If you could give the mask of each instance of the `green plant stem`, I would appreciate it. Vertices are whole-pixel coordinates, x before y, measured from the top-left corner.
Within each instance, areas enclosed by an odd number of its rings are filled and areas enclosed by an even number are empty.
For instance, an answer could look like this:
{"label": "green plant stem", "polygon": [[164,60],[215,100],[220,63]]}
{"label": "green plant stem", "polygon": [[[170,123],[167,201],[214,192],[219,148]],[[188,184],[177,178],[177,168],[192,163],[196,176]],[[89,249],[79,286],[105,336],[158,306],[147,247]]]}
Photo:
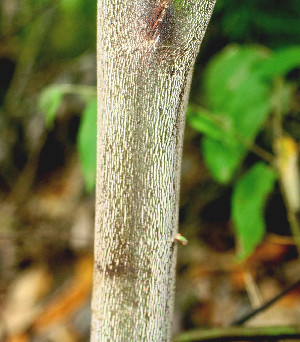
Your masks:
{"label": "green plant stem", "polygon": [[248,327],[232,327],[209,329],[204,330],[202,329],[190,331],[185,332],[178,336],[174,338],[174,342],[192,342],[199,341],[197,342],[212,341],[264,341],[269,340],[267,341],[287,340],[300,338],[300,327],[289,327],[284,326],[280,327],[254,327],[256,328]]}
{"label": "green plant stem", "polygon": [[[258,145],[254,143],[252,144],[248,144],[244,142],[241,143],[245,144],[248,149],[252,152],[258,156],[263,160],[267,162],[272,165],[274,160],[274,156],[270,153],[262,148]],[[238,141],[238,138],[237,139]]]}

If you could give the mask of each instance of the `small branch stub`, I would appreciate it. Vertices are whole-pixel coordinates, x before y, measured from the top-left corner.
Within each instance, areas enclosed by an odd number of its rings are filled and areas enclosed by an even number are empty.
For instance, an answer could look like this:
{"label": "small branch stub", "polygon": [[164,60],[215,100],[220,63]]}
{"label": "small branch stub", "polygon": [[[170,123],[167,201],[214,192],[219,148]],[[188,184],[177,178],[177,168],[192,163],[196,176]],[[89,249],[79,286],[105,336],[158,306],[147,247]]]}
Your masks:
{"label": "small branch stub", "polygon": [[182,243],[182,245],[187,245],[189,242],[186,238],[179,233],[178,233],[175,238],[175,241]]}

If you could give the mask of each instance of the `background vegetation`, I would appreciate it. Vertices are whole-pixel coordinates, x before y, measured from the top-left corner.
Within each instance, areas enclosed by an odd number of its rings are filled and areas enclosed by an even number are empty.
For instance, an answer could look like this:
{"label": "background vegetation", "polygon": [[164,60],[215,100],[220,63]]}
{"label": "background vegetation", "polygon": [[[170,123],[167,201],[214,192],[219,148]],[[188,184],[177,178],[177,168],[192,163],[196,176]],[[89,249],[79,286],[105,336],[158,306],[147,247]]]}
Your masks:
{"label": "background vegetation", "polygon": [[[281,4],[276,1],[246,0],[219,0],[197,61],[188,112],[183,161],[180,219],[180,231],[189,241],[188,246],[181,246],[179,252],[176,319],[174,331],[228,324],[236,318],[279,292],[296,279],[300,267],[297,257],[300,244],[299,219],[299,163],[298,159],[300,128],[299,97],[300,33],[299,29],[300,3],[296,0],[288,0]],[[96,137],[96,75],[95,68],[96,0],[3,0],[0,5],[0,226],[1,313],[0,339],[19,341],[87,341],[89,326],[89,299],[91,286]],[[297,324],[299,319],[300,297],[294,291],[289,298],[252,320],[252,324]]]}

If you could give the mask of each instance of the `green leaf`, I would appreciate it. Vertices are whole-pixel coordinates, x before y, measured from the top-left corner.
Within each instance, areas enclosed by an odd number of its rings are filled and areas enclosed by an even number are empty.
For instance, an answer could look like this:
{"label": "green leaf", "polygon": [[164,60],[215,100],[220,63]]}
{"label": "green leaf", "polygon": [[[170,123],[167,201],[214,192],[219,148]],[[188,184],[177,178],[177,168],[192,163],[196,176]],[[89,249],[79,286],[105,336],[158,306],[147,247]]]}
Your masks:
{"label": "green leaf", "polygon": [[239,87],[228,102],[228,114],[233,122],[233,129],[238,139],[245,143],[250,143],[254,139],[271,112],[270,110],[272,105],[270,88],[258,78],[249,76]]}
{"label": "green leaf", "polygon": [[257,71],[256,70],[257,74],[266,79],[271,79],[279,76],[283,76],[290,71],[300,66],[300,46],[293,46],[291,47],[285,48],[274,52],[270,58],[260,65]]}
{"label": "green leaf", "polygon": [[57,113],[57,111],[62,101],[62,100],[64,93],[62,88],[58,85],[53,85],[44,89],[41,94],[38,101],[38,105],[39,109],[43,112],[46,118],[46,123],[48,127],[52,127],[54,122],[55,117]]}
{"label": "green leaf", "polygon": [[233,94],[228,102],[227,114],[225,118],[232,121],[231,129],[228,133],[224,128],[216,135],[211,134],[203,140],[203,155],[208,167],[215,179],[222,183],[229,182],[233,177],[236,171],[243,159],[246,155],[248,150],[248,146],[252,144],[271,111],[271,101],[268,87],[255,77],[250,77],[241,84],[239,89]]}
{"label": "green leaf", "polygon": [[[203,148],[204,158],[213,176],[220,182],[225,183],[230,181],[233,177],[237,169],[246,155],[249,147],[253,142],[271,112],[272,101],[271,100],[271,84],[266,83],[263,79],[258,76],[255,71],[260,64],[265,61],[268,55],[265,50],[258,47],[247,47],[243,48],[235,46],[231,46],[226,48],[220,53],[212,59],[207,71],[204,82],[205,96],[208,100],[209,106],[209,110],[204,114],[202,110],[196,115],[192,115],[190,120],[193,127],[203,132],[206,136],[203,141]],[[219,125],[220,122],[227,123],[227,125]],[[218,129],[212,123],[217,123]],[[207,114],[210,110],[211,115]]]}
{"label": "green leaf", "polygon": [[214,57],[211,60],[204,75],[204,89],[210,111],[211,110],[218,112],[227,112],[227,109],[232,97],[239,88],[243,82],[247,81],[253,74],[259,63],[267,58],[266,50],[255,46],[251,47],[239,47],[235,45],[230,45],[224,49]]}
{"label": "green leaf", "polygon": [[83,113],[83,116],[80,122],[79,130],[78,135],[78,142],[79,156],[84,178],[86,185],[87,191],[91,191],[95,188],[96,170],[97,130],[97,99],[92,99],[87,105]]}
{"label": "green leaf", "polygon": [[262,240],[265,233],[264,210],[268,194],[269,194],[273,187],[276,179],[276,173],[265,164],[261,162],[254,165],[235,185],[232,197],[232,217],[238,240],[239,248],[238,259],[244,259],[248,257]]}

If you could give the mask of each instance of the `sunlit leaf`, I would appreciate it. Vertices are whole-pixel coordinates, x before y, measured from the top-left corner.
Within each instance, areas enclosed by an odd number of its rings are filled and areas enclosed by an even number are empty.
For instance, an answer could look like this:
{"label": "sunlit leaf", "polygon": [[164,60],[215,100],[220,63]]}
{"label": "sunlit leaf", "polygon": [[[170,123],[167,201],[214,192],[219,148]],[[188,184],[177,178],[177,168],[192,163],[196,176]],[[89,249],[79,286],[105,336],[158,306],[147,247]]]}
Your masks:
{"label": "sunlit leaf", "polygon": [[238,256],[239,259],[244,259],[250,255],[262,240],[265,233],[264,210],[268,194],[269,194],[273,187],[276,179],[276,172],[270,168],[265,164],[261,162],[252,167],[235,185],[232,198],[232,217],[238,240],[239,251]]}
{"label": "sunlit leaf", "polygon": [[83,113],[83,116],[80,122],[79,130],[78,135],[78,145],[80,161],[82,170],[86,185],[87,190],[92,191],[95,185],[96,171],[96,156],[97,124],[96,126],[97,118],[97,100],[93,98],[87,105]]}

